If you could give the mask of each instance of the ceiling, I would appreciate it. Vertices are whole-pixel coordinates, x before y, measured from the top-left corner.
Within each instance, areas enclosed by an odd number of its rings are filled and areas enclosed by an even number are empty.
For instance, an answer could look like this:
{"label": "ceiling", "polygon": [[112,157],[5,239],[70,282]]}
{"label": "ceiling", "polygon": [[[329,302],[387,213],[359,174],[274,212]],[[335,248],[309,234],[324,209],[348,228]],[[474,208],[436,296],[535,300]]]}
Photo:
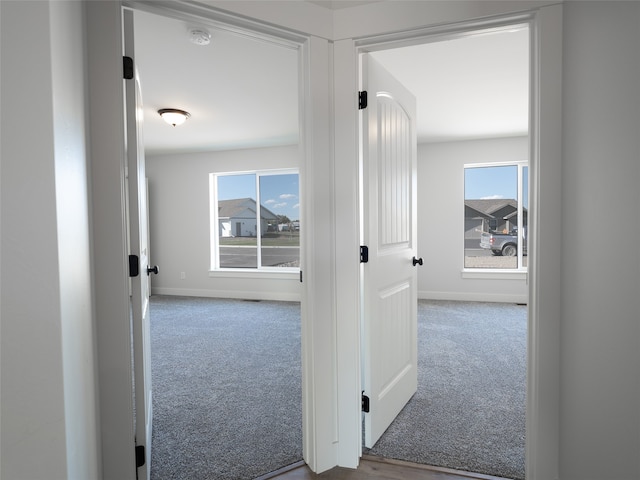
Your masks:
{"label": "ceiling", "polygon": [[[205,151],[295,144],[298,140],[298,54],[295,49],[243,35],[144,12],[135,11],[136,65],[140,74],[145,117],[144,127],[145,149],[149,154]],[[371,54],[416,96],[418,103],[418,135],[420,143],[503,136],[526,135],[528,118],[528,30],[515,30],[469,36],[453,40],[377,52]],[[184,125],[173,127],[163,122],[156,110],[175,107],[190,112],[191,117]],[[207,29],[211,34],[211,44],[204,46],[190,43],[189,33],[194,28]],[[343,2],[315,2],[336,10]]]}
{"label": "ceiling", "polygon": [[529,76],[528,39],[529,33],[527,28],[514,28],[438,42],[377,52],[371,54],[417,97],[417,129],[419,142],[430,142],[525,135],[528,133],[528,89]]}
{"label": "ceiling", "polygon": [[[245,148],[291,144],[298,143],[298,52],[294,49],[262,41],[240,34],[211,28],[144,12],[136,11],[134,18],[136,65],[139,71],[144,109],[144,128],[145,148],[148,153],[167,153]],[[164,108],[174,108],[188,111],[192,115],[183,125],[176,127],[166,124],[156,112]],[[205,28],[211,33],[211,44],[204,46],[191,43],[189,32],[195,28]]]}

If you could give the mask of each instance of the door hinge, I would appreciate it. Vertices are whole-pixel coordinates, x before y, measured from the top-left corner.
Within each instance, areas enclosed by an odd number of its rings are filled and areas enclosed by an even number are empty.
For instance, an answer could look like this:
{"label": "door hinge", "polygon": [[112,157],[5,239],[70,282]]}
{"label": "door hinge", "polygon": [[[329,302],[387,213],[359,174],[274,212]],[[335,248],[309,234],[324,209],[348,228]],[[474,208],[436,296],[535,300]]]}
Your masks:
{"label": "door hinge", "polygon": [[367,263],[368,261],[368,247],[366,246],[360,246],[360,263]]}
{"label": "door hinge", "polygon": [[369,397],[364,394],[364,391],[362,391],[361,403],[362,407],[362,411],[365,413],[369,413],[370,411],[370,401]]}
{"label": "door hinge", "polygon": [[126,79],[133,79],[134,77],[134,65],[133,60],[131,57],[125,56],[123,58],[123,78]]}
{"label": "door hinge", "polygon": [[367,91],[360,91],[358,95],[359,99],[359,110],[366,109],[368,105],[368,96]]}
{"label": "door hinge", "polygon": [[132,277],[137,277],[139,274],[139,259],[137,255],[129,255],[129,276]]}
{"label": "door hinge", "polygon": [[135,447],[135,452],[136,468],[138,468],[146,464],[146,457],[145,446],[143,445],[139,445]]}

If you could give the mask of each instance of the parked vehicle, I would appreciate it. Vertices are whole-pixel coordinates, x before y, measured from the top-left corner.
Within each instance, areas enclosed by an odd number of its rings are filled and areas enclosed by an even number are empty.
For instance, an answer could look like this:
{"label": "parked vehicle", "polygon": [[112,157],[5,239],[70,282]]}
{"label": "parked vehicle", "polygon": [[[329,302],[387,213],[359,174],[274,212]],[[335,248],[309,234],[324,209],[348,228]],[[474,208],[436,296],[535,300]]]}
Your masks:
{"label": "parked vehicle", "polygon": [[[484,232],[481,234],[480,247],[484,249],[490,249],[494,255],[511,256],[517,256],[517,250],[518,240],[517,227],[506,233],[502,233],[494,231]],[[523,230],[522,243],[524,247],[523,250],[523,254],[527,255],[527,244],[526,240],[527,236],[526,226]]]}

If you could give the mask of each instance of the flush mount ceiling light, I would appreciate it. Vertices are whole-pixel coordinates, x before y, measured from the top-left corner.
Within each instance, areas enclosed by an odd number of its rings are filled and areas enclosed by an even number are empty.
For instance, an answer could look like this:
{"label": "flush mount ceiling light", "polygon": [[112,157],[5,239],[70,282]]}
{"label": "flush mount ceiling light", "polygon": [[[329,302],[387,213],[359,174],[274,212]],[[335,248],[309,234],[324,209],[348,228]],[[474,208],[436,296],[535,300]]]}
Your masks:
{"label": "flush mount ceiling light", "polygon": [[177,109],[162,109],[158,110],[158,114],[162,117],[164,121],[173,126],[181,125],[183,123],[190,117],[189,113],[185,111]]}

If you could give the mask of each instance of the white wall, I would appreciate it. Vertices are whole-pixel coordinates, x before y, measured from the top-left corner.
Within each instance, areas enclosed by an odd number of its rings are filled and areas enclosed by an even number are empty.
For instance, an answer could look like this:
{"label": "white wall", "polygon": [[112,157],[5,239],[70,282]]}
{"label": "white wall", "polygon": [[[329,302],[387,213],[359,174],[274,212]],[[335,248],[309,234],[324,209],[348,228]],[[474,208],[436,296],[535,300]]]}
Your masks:
{"label": "white wall", "polygon": [[640,478],[640,375],[640,258],[639,239],[640,173],[640,2],[567,2],[565,6],[563,124],[564,147],[562,180],[563,238],[563,312],[561,330],[561,480],[624,480]]}
{"label": "white wall", "polygon": [[67,464],[69,478],[90,479],[99,477],[99,453],[96,387],[95,380],[96,369],[91,264],[88,171],[88,138],[86,124],[85,36],[83,26],[84,10],[77,2],[66,1],[51,4],[51,33],[54,141],[55,149],[55,179],[57,215],[60,292],[60,307],[64,378]]}
{"label": "white wall", "polygon": [[[94,332],[90,259],[86,138],[83,8],[79,2],[2,2],[2,141],[2,290],[1,294],[2,332],[2,449],[1,476],[7,479],[95,479],[100,475],[94,352]],[[38,41],[19,41],[26,25],[38,32]]]}
{"label": "white wall", "polygon": [[506,279],[501,274],[487,279],[491,274],[484,272],[481,278],[463,278],[463,237],[464,225],[463,210],[464,188],[464,164],[528,160],[528,137],[513,137],[509,138],[423,144],[418,146],[418,255],[424,259],[424,266],[418,270],[418,298],[431,299],[517,302],[527,302],[528,286],[525,278]]}
{"label": "white wall", "polygon": [[[209,177],[210,173],[286,168],[300,168],[300,154],[297,146],[280,147],[171,155],[148,156],[146,160],[149,189],[150,229],[150,245],[151,263],[159,265],[160,273],[152,278],[152,293],[159,294],[236,298],[286,300],[300,300],[301,290],[298,273],[216,272],[210,276],[211,255],[210,250],[210,214]],[[185,278],[181,279],[181,272],[185,272]]]}

